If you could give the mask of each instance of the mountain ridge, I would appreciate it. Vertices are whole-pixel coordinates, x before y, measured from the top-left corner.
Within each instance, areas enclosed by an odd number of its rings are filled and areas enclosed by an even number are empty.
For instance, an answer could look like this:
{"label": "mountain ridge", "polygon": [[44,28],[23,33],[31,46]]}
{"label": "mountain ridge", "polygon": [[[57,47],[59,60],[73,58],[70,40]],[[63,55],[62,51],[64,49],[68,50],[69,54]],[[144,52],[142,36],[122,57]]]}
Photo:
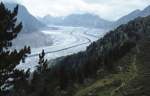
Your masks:
{"label": "mountain ridge", "polygon": [[145,17],[149,15],[150,15],[150,5],[148,6],[142,10],[136,9],[138,10],[135,10],[132,12],[122,17],[116,21],[114,22],[113,27],[115,27],[115,28],[122,24],[125,24],[132,20],[133,20],[138,17]]}

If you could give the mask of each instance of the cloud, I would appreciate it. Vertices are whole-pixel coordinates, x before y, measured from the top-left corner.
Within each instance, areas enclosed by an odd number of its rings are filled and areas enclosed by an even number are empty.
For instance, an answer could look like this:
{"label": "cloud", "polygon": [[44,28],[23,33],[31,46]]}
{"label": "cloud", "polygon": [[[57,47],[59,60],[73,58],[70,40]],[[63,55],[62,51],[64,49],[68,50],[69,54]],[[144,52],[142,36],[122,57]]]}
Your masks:
{"label": "cloud", "polygon": [[97,13],[98,11],[98,14],[107,19],[115,20],[133,11],[137,9],[139,9],[143,10],[146,6],[150,5],[150,0],[82,0],[85,2],[91,4],[98,4],[100,6],[104,6],[104,5],[106,6],[102,8],[106,9],[105,8],[108,10],[106,11],[102,9],[104,11],[100,12],[98,9]]}
{"label": "cloud", "polygon": [[[110,20],[115,20],[122,16],[127,14],[136,9],[142,9],[149,5],[150,4],[150,0],[18,0],[16,1],[26,6],[31,13],[36,16],[44,16],[48,14],[55,16],[63,16],[68,15],[72,13],[77,13],[88,12],[96,14],[103,18]],[[6,0],[9,1],[15,1],[13,0]]]}

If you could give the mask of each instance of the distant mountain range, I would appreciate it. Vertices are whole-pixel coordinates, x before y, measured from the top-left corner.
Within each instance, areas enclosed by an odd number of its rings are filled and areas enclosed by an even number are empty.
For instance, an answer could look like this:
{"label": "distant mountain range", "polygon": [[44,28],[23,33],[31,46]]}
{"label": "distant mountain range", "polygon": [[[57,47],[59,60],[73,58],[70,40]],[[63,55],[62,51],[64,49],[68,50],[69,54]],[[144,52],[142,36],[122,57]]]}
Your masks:
{"label": "distant mountain range", "polygon": [[98,28],[96,27],[103,28],[109,28],[112,23],[112,22],[105,20],[96,15],[90,14],[91,13],[86,13],[84,14],[72,14],[68,16],[64,17],[53,17],[49,15],[45,16],[42,20],[45,24],[56,25],[66,26],[81,27],[94,27]]}
{"label": "distant mountain range", "polygon": [[114,28],[122,24],[125,24],[129,22],[129,21],[134,19],[138,17],[144,17],[150,15],[150,6],[147,7],[143,10],[136,10],[132,12],[127,15],[122,17],[116,21],[113,21],[113,22],[105,20],[96,15],[90,14],[91,13],[79,14],[72,14],[68,16],[64,17],[55,17],[48,15],[40,19],[40,21],[44,22],[45,24],[54,25],[69,26],[78,27],[80,26],[85,27],[89,27],[104,28]]}
{"label": "distant mountain range", "polygon": [[[23,24],[23,29],[21,30],[25,33],[32,32],[39,30],[41,28],[47,26],[45,24],[41,22],[29,13],[27,9],[22,5],[19,5],[18,16],[17,15],[19,22],[20,20]],[[5,4],[7,8],[12,10],[16,5],[15,3],[5,3]]]}

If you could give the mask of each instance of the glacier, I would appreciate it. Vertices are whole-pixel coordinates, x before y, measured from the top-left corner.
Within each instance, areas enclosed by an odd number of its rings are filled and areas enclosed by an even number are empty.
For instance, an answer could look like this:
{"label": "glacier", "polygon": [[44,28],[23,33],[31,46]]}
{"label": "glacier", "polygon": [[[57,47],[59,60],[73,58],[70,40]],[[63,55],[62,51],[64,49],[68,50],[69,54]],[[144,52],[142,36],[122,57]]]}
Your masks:
{"label": "glacier", "polygon": [[[44,50],[46,54],[44,58],[50,60],[55,59],[62,56],[65,56],[80,52],[81,51],[85,51],[87,46],[91,44],[92,42],[97,40],[102,37],[106,34],[108,30],[95,28],[76,27],[56,26],[53,26],[58,28],[57,30],[53,30],[50,28],[45,29],[41,31],[41,33],[47,35],[45,36],[50,36],[50,38],[44,38],[49,40],[45,40],[52,42],[50,46],[46,46],[36,47],[31,48],[31,54],[26,58],[25,63],[23,63],[21,62],[16,68],[23,70],[31,69],[29,70],[32,72],[33,72],[38,64],[38,57],[40,53]],[[40,41],[42,37],[41,35],[41,38],[38,38],[37,40],[40,44]],[[49,27],[51,27],[50,25]]]}

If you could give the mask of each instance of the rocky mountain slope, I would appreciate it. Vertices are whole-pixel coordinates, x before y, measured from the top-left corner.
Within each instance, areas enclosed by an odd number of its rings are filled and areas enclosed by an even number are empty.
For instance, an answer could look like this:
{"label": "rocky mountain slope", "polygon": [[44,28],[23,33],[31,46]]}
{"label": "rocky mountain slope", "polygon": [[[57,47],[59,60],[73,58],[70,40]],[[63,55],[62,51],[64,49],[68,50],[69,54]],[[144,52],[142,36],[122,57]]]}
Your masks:
{"label": "rocky mountain slope", "polygon": [[[17,16],[19,21],[21,21],[23,25],[23,30],[21,30],[25,33],[32,32],[34,32],[46,26],[46,25],[41,22],[28,12],[28,11],[23,5],[19,5],[18,16]],[[5,4],[7,8],[12,10],[16,5],[15,3],[5,3]]]}

